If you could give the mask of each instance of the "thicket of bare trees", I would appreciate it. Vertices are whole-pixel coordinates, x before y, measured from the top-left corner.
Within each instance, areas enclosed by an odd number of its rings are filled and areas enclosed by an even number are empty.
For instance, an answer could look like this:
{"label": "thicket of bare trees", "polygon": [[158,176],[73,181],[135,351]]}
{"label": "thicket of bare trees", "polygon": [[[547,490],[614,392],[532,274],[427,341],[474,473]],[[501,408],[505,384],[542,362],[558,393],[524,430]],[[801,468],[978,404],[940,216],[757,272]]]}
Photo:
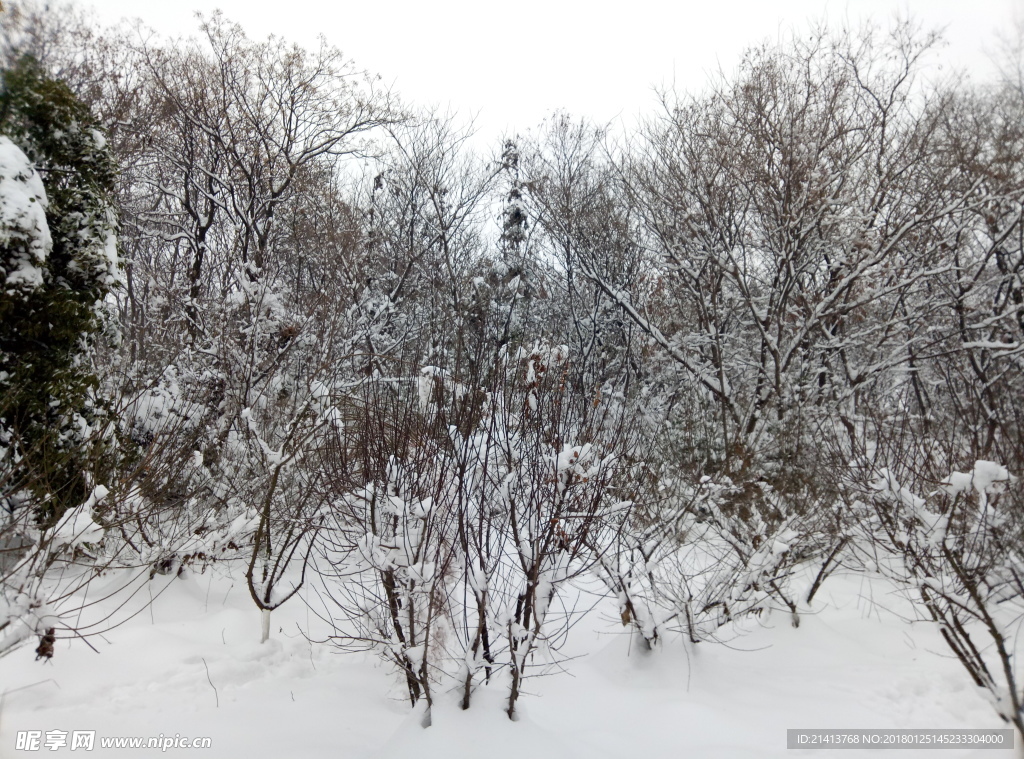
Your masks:
{"label": "thicket of bare trees", "polygon": [[273,40],[258,43],[218,15],[203,21],[197,39],[166,41],[136,30],[102,30],[74,12],[7,8],[1,47],[6,69],[30,53],[91,109],[119,166],[115,192],[124,280],[107,299],[121,338],[95,354],[96,397],[109,411],[104,464],[82,477],[96,488],[73,510],[74,524],[35,519],[47,496],[9,473],[83,464],[0,457],[2,612],[0,654],[31,634],[87,635],[52,607],[67,586],[14,586],[27,568],[73,564],[81,584],[105,566],[136,567],[133,583],[222,560],[239,564],[269,637],[271,611],[311,587],[332,633],[324,643],[376,652],[393,666],[412,705],[423,703],[426,725],[438,690],[457,689],[467,709],[481,684],[501,682],[512,718],[526,678],[559,660],[560,644],[598,590],[617,600],[620,620],[645,648],[710,640],[733,619],[782,611],[795,626],[836,569],[883,575],[906,591],[1005,719],[1024,729],[1024,685],[1017,639],[1024,600],[1022,510],[1024,355],[1024,90],[1013,76],[987,87],[926,77],[935,39],[902,24],[888,33],[815,32],[782,45],[759,47],[696,97],[665,92],[658,113],[626,140],[563,115],[480,156],[452,118],[413,112],[329,47],[310,52]]}

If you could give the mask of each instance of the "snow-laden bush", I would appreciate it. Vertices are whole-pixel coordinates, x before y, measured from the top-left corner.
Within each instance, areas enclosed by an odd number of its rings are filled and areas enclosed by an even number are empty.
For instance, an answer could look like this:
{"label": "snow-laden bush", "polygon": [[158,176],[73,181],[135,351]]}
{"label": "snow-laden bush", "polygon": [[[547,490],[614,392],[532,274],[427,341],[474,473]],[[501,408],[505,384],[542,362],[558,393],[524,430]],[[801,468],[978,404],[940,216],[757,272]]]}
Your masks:
{"label": "snow-laden bush", "polygon": [[508,678],[507,712],[513,717],[525,677],[553,662],[575,615],[576,594],[569,585],[598,561],[607,535],[620,531],[633,505],[621,497],[630,450],[629,428],[614,397],[580,402],[565,393],[566,349],[539,344],[503,354],[489,386],[475,387],[430,368],[401,387],[379,383],[364,388],[360,416],[347,422],[336,470],[347,473],[349,489],[339,495],[322,538],[321,571],[329,564],[336,580],[329,582],[339,645],[369,647],[397,666],[412,704],[424,698],[430,706],[437,686],[459,686],[464,709],[469,707],[474,688],[501,673]]}
{"label": "snow-laden bush", "polygon": [[923,619],[935,623],[951,652],[961,663],[976,685],[984,690],[1000,717],[1020,729],[1024,728],[1024,669],[1022,665],[1021,635],[1024,618],[1024,506],[1018,479],[1000,464],[979,459],[968,472],[953,472],[924,491],[903,484],[894,472],[884,467],[861,467],[859,499],[852,505],[862,514],[862,530],[855,543],[863,562],[904,587]]}

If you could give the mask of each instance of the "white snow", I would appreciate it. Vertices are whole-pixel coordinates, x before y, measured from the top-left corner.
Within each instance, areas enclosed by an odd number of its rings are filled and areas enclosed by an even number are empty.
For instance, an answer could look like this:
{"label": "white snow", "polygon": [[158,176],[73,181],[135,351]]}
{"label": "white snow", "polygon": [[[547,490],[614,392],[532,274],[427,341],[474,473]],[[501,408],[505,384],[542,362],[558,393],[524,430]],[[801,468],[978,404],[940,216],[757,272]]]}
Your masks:
{"label": "white snow", "polygon": [[994,462],[980,460],[975,462],[975,467],[970,473],[954,472],[942,481],[941,486],[947,493],[954,494],[966,492],[972,488],[980,494],[991,494],[999,492],[1003,486],[1013,481],[1014,477],[1009,473],[1006,467]]}
{"label": "white snow", "polygon": [[93,518],[93,507],[99,503],[109,494],[109,490],[103,485],[97,485],[88,499],[77,507],[68,511],[62,518],[56,527],[52,538],[55,545],[66,545],[75,546],[85,543],[98,542],[103,536],[103,529]]}
{"label": "white snow", "polygon": [[41,178],[25,154],[8,137],[0,136],[0,245],[9,245],[13,242],[25,243],[25,253],[14,260],[1,262],[5,267],[6,287],[11,288],[34,288],[43,285],[43,275],[41,267],[52,249],[52,241],[45,214],[48,203]]}
{"label": "white snow", "polygon": [[[268,643],[259,644],[261,614],[252,604],[239,573],[219,563],[202,574],[156,578],[151,584],[154,606],[125,608],[120,615],[142,612],[124,625],[91,639],[97,654],[80,642],[62,637],[50,664],[36,663],[29,643],[0,661],[0,682],[5,693],[0,731],[0,751],[12,750],[18,730],[96,730],[95,758],[133,756],[128,750],[100,748],[98,737],[175,735],[211,737],[212,749],[193,753],[220,759],[404,759],[498,759],[747,758],[793,757],[786,747],[786,728],[1004,728],[989,703],[945,650],[934,626],[908,624],[898,615],[908,612],[880,581],[849,576],[830,579],[797,630],[784,614],[725,629],[727,645],[666,640],[661,649],[642,654],[620,628],[614,598],[579,622],[565,654],[588,654],[565,664],[569,673],[527,680],[518,722],[510,722],[503,712],[507,681],[502,675],[477,690],[470,711],[458,709],[458,693],[438,691],[429,729],[421,727],[423,712],[410,710],[400,687],[370,654],[338,654],[304,639],[300,627],[319,633],[315,616],[297,600],[273,612]],[[1011,751],[945,750],[944,758],[1000,759]],[[933,756],[904,750],[899,757]],[[45,755],[73,755],[65,748]],[[844,751],[849,759],[870,754]]]}

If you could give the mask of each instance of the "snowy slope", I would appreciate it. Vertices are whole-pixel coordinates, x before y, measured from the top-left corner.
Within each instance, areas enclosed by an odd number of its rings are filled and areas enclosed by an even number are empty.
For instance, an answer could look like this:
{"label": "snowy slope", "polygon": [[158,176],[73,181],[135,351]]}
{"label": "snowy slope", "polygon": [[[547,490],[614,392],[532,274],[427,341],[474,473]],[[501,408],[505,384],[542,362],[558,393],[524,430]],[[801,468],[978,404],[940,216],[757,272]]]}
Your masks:
{"label": "snowy slope", "polygon": [[[0,661],[0,682],[5,693],[0,720],[0,756],[79,755],[83,751],[15,751],[18,730],[95,730],[98,736],[208,736],[213,748],[202,750],[168,749],[168,755],[196,754],[220,759],[277,757],[344,758],[563,757],[793,757],[785,748],[787,728],[1004,728],[955,662],[948,657],[934,628],[908,624],[883,607],[901,610],[899,598],[856,578],[833,578],[820,595],[823,611],[804,615],[797,630],[785,614],[726,632],[727,641],[687,647],[677,640],[649,655],[630,650],[630,639],[617,631],[614,609],[595,610],[575,629],[569,654],[594,653],[567,662],[568,672],[529,680],[518,723],[504,716],[502,682],[479,694],[470,712],[459,711],[454,693],[441,696],[430,729],[423,729],[388,673],[372,656],[335,653],[330,647],[310,645],[298,628],[316,628],[315,619],[298,599],[274,613],[272,641],[259,645],[259,616],[241,582],[221,567],[175,579],[159,577],[151,584],[156,601],[125,624],[90,640],[99,654],[80,641],[59,641],[52,663],[36,663],[28,645]],[[160,754],[159,749],[102,749],[97,741],[90,757],[141,756]],[[1012,751],[953,751],[941,756],[998,758]],[[896,757],[934,756],[934,752],[901,751]],[[800,751],[797,756],[825,756],[826,752]],[[869,752],[846,751],[839,756],[853,758]]]}

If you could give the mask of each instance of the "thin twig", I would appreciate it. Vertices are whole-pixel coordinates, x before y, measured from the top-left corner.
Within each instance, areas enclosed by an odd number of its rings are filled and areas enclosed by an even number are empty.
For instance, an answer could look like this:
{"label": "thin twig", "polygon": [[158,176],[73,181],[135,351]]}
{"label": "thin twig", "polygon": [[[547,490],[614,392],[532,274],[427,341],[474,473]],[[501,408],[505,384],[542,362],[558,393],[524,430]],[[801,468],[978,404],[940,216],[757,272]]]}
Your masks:
{"label": "thin twig", "polygon": [[215,693],[216,708],[219,708],[219,696],[218,692],[216,688],[212,682],[212,678],[210,676],[209,669],[207,664],[205,658],[202,658],[206,672],[208,680]]}

